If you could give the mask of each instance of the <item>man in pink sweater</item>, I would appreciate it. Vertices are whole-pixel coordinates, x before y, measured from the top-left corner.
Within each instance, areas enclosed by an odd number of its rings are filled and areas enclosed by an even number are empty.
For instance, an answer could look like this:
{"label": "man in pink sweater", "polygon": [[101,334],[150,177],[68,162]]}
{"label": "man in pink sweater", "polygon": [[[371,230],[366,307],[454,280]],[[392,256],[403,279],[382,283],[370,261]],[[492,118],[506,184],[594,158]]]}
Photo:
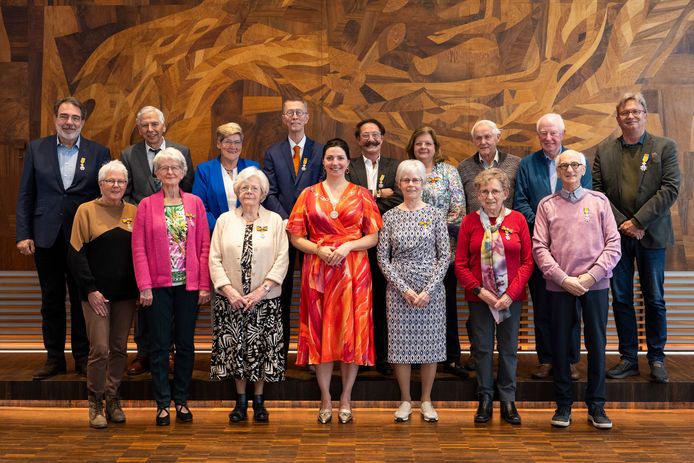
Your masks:
{"label": "man in pink sweater", "polygon": [[588,421],[598,429],[611,429],[612,423],[604,412],[605,394],[605,382],[604,373],[609,280],[621,256],[620,238],[609,201],[603,194],[582,187],[580,182],[587,169],[584,154],[568,149],[557,158],[557,173],[562,182],[562,190],[543,199],[538,205],[533,238],[533,256],[545,279],[552,315],[552,334],[554,386],[557,409],[551,421],[552,426],[567,427],[571,424],[572,389],[570,373],[571,328],[579,317],[578,309],[582,309],[585,345],[588,352],[588,376],[585,400],[588,410]]}

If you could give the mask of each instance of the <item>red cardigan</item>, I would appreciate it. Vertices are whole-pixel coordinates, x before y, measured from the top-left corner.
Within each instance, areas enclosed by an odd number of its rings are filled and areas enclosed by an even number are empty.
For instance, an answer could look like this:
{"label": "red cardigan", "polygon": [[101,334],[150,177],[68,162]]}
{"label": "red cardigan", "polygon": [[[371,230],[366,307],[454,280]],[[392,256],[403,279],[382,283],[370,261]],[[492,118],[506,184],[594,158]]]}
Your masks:
{"label": "red cardigan", "polygon": [[[525,288],[534,268],[530,235],[525,217],[517,211],[513,211],[504,219],[503,226],[511,230],[510,239],[506,241],[505,232],[501,232],[503,238],[509,284],[506,292],[514,301],[527,300],[527,296]],[[482,286],[480,251],[484,230],[478,213],[471,213],[465,216],[460,228],[455,263],[455,272],[458,279],[465,290],[465,300],[478,302],[482,300],[473,294],[472,289]]]}
{"label": "red cardigan", "polygon": [[[172,286],[172,279],[166,222],[164,214],[164,195],[162,190],[142,200],[139,204],[133,227],[132,240],[133,261],[136,280],[139,290]],[[198,196],[181,191],[182,202],[188,222],[186,248],[186,290],[210,290],[210,282],[208,262],[210,239],[205,207]]]}

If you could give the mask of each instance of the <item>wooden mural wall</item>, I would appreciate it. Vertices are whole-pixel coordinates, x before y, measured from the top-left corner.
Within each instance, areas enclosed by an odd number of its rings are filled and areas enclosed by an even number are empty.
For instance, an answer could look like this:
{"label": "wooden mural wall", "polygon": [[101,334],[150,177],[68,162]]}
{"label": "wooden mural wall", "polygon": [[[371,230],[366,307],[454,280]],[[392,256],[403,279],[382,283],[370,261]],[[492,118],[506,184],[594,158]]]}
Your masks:
{"label": "wooden mural wall", "polygon": [[693,220],[688,214],[691,192],[694,91],[694,14],[692,2],[685,1],[441,0],[325,0],[139,1],[120,2],[111,0],[22,2],[18,0],[0,3],[0,95],[7,123],[0,133],[0,207],[0,269],[31,269],[33,264],[14,252],[14,203],[23,150],[28,140],[53,133],[52,104],[58,97],[73,95],[87,102],[91,114],[82,133],[118,151],[138,140],[133,121],[138,108],[152,104],[164,110],[168,126],[167,138],[190,145],[196,164],[216,155],[213,142],[215,126],[228,121],[238,121],[245,130],[244,156],[259,161],[266,146],[286,135],[278,117],[283,95],[302,95],[309,103],[311,118],[307,133],[322,141],[339,135],[354,144],[353,128],[361,118],[376,117],[387,126],[385,154],[401,158],[412,130],[424,124],[433,126],[440,135],[444,152],[454,165],[475,152],[468,133],[476,119],[494,119],[502,129],[501,147],[521,157],[539,148],[534,125],[543,113],[560,112],[567,122],[566,144],[592,157],[596,144],[618,134],[614,106],[622,92],[643,91],[649,106],[649,131],[673,137],[679,144],[685,181],[675,211],[677,243],[668,255],[669,270],[694,270]]}

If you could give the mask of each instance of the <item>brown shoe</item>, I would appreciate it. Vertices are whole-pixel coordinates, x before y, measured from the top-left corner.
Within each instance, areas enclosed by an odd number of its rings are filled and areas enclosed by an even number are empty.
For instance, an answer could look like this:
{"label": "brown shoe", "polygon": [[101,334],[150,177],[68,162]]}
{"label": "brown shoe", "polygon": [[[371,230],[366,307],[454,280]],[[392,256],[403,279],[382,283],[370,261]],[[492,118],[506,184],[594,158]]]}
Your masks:
{"label": "brown shoe", "polygon": [[149,363],[147,358],[135,357],[128,367],[127,374],[131,376],[138,375],[142,374],[149,370]]}
{"label": "brown shoe", "polygon": [[577,365],[579,364],[570,364],[570,375],[572,380],[577,382],[580,378],[580,373],[578,370]]}
{"label": "brown shoe", "polygon": [[532,379],[547,379],[551,373],[552,369],[552,364],[539,364],[537,368],[531,374]]}
{"label": "brown shoe", "polygon": [[168,363],[168,373],[170,374],[174,374],[175,364],[175,353],[172,351],[169,352]]}

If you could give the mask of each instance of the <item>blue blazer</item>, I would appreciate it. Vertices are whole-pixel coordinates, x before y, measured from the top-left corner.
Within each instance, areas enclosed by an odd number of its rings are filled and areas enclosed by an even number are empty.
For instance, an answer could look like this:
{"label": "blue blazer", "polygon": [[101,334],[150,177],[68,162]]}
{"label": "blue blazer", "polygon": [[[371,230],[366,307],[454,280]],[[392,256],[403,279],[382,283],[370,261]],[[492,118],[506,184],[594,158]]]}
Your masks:
{"label": "blue blazer", "polygon": [[[229,210],[227,198],[221,171],[220,157],[218,157],[209,161],[199,164],[195,173],[195,179],[193,184],[192,193],[201,198],[207,212],[207,220],[209,225],[210,233],[213,230],[217,219],[221,214]],[[246,168],[251,166],[260,169],[260,165],[254,161],[242,158],[238,158],[237,168],[239,173]]]}
{"label": "blue blazer", "polygon": [[323,145],[307,137],[298,174],[295,174],[292,158],[293,154],[288,139],[270,146],[265,153],[263,170],[268,178],[270,186],[268,195],[264,202],[264,208],[277,213],[284,219],[288,218],[299,195],[306,187],[316,184],[325,177],[322,162],[322,155]]}
{"label": "blue blazer", "polygon": [[[535,214],[539,203],[543,198],[557,191],[561,191],[562,185],[560,175],[557,176],[556,190],[552,192],[550,188],[549,171],[546,158],[542,149],[532,154],[523,158],[520,162],[516,178],[514,205],[514,209],[522,213],[526,218],[531,235],[534,229]],[[586,165],[586,172],[581,179],[581,184],[583,188],[592,189],[592,173],[589,165]],[[561,151],[568,149],[562,145]]]}
{"label": "blue blazer", "polygon": [[57,148],[57,135],[53,135],[30,142],[25,154],[23,170],[19,186],[16,211],[16,242],[31,238],[37,247],[47,248],[52,247],[61,229],[69,244],[74,216],[79,205],[94,199],[100,195],[98,183],[98,170],[111,159],[109,148],[80,136],[79,149],[73,182],[67,189],[64,188],[58,161]]}

